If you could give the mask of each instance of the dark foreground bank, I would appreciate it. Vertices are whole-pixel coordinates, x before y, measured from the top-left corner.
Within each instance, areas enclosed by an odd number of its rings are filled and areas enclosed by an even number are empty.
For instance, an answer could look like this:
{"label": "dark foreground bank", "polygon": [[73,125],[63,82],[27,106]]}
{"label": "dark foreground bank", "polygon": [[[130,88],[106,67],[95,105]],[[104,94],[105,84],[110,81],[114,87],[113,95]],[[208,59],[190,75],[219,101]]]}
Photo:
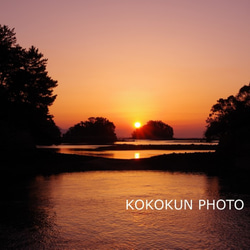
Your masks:
{"label": "dark foreground bank", "polygon": [[249,163],[250,157],[243,156],[239,157],[227,156],[222,156],[215,153],[186,153],[162,155],[149,158],[124,160],[125,159],[112,159],[97,157],[68,154],[61,154],[53,151],[41,149],[35,149],[37,150],[26,152],[21,152],[13,154],[6,152],[2,154],[0,162],[1,166],[1,172],[20,175],[49,174],[54,174],[64,172],[89,171],[98,170],[160,170],[173,171],[196,172],[202,172],[210,174],[228,175],[237,174],[248,175],[250,171]]}
{"label": "dark foreground bank", "polygon": [[9,179],[13,180],[13,177],[19,179],[23,179],[38,175],[50,175],[68,172],[97,171],[112,171],[135,170],[151,170],[192,173],[204,173],[211,176],[217,176],[221,178],[231,190],[245,192],[249,189],[250,165],[249,167],[250,157],[248,156],[239,156],[225,155],[223,156],[216,153],[194,153],[172,154],[162,155],[149,158],[125,160],[119,159],[112,159],[97,157],[68,154],[62,154],[47,150],[39,150],[41,149],[30,152],[19,152],[14,155],[7,152],[2,154],[0,163],[1,175],[1,182],[4,183],[9,182]]}

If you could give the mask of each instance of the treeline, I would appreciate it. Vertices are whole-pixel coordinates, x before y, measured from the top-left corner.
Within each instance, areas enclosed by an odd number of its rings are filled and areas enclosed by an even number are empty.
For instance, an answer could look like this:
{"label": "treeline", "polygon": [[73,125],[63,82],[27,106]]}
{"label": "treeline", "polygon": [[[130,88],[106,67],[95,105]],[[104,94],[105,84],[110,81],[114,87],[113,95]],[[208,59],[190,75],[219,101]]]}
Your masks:
{"label": "treeline", "polygon": [[231,95],[225,99],[221,98],[212,107],[209,115],[207,119],[207,127],[205,132],[205,136],[207,140],[218,139],[219,143],[218,151],[222,153],[231,154],[239,154],[250,155],[250,84],[242,87],[236,95]]}
{"label": "treeline", "polygon": [[154,140],[163,139],[173,139],[174,132],[172,127],[165,123],[161,121],[156,121],[150,120],[144,125],[141,128],[137,128],[132,134],[132,138],[135,139],[156,139]]}
{"label": "treeline", "polygon": [[33,46],[28,49],[23,48],[17,44],[14,29],[10,29],[6,26],[0,25],[0,146],[6,148],[10,147],[31,148],[38,144],[45,144],[60,143],[60,130],[55,124],[52,116],[49,112],[49,108],[53,103],[56,97],[53,93],[53,89],[57,86],[57,82],[51,78],[46,70],[47,61],[39,51],[38,49]]}
{"label": "treeline", "polygon": [[[78,123],[72,127],[63,135],[62,140],[63,142],[70,143],[111,143],[116,141],[117,137],[115,131],[115,127],[114,123],[105,118],[101,117],[90,117],[87,121]],[[136,129],[132,134],[132,138],[137,139],[173,139],[173,128],[166,124],[161,121],[149,121],[148,123],[140,128]]]}
{"label": "treeline", "polygon": [[89,143],[111,143],[117,140],[117,137],[115,131],[115,125],[107,119],[102,117],[90,117],[87,121],[78,123],[72,127],[64,134],[62,138],[63,142],[70,143],[84,143],[82,142]]}

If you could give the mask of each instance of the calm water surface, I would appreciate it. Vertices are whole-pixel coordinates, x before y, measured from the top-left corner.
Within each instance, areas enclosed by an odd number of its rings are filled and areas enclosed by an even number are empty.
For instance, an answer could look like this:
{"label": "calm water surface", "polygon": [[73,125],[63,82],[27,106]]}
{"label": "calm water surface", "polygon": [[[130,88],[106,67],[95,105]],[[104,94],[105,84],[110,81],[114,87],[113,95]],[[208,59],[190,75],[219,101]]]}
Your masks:
{"label": "calm water surface", "polygon": [[[39,146],[42,148],[48,148],[56,150],[60,153],[71,154],[85,155],[92,156],[96,156],[108,158],[121,159],[129,159],[148,158],[154,156],[165,154],[180,153],[208,152],[214,152],[214,150],[155,150],[150,150],[152,149],[144,150],[105,150],[101,151],[95,150],[99,147],[111,146],[109,145],[90,145],[86,144],[80,145],[60,144],[62,145],[44,146]],[[139,145],[217,145],[217,141],[209,143],[199,140],[144,140],[129,140],[119,141],[114,144],[118,145],[122,144]]]}
{"label": "calm water surface", "polygon": [[[94,171],[93,172],[67,173],[45,177],[39,176],[31,179],[23,180],[14,179],[2,181],[1,196],[1,214],[0,227],[1,249],[7,249],[250,249],[250,198],[248,194],[234,193],[225,189],[218,178],[195,174],[173,173],[158,171]],[[183,210],[126,210],[126,199],[132,200],[181,199],[193,200],[193,210]],[[244,210],[198,210],[198,199],[217,199],[242,199],[245,203]]]}
{"label": "calm water surface", "polygon": [[154,156],[166,154],[179,153],[185,153],[206,152],[214,152],[214,150],[115,150],[95,151],[89,151],[82,149],[77,148],[59,147],[58,152],[66,154],[71,154],[84,155],[91,156],[108,158],[119,159],[133,159],[148,158]]}
{"label": "calm water surface", "polygon": [[216,145],[218,144],[218,140],[216,140],[209,142],[204,141],[206,140],[198,139],[182,139],[164,140],[159,140],[141,139],[126,139],[124,140],[123,140],[115,142],[115,144],[123,144],[142,145],[192,145],[190,144],[197,145]]}

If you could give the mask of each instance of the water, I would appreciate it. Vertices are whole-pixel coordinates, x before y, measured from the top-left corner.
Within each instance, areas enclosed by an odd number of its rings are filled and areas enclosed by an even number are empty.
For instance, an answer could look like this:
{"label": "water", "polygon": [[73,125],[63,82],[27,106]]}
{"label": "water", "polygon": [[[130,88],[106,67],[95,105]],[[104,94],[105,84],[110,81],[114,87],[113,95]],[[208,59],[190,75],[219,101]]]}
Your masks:
{"label": "water", "polygon": [[[250,195],[229,191],[218,177],[210,177],[203,174],[195,174],[173,173],[158,171],[94,171],[92,172],[66,173],[44,177],[40,176],[24,180],[18,179],[2,180],[1,197],[0,243],[2,249],[116,249],[250,249]],[[167,200],[175,199],[179,201],[184,199],[193,201],[193,209],[181,210],[130,210],[126,210],[126,200],[138,200],[155,199]],[[218,210],[208,209],[198,209],[198,199],[216,200],[221,199],[242,199],[246,206],[241,210],[232,209]]]}
{"label": "water", "polygon": [[166,154],[179,153],[186,153],[205,152],[214,152],[214,150],[198,150],[200,151],[194,150],[114,150],[94,151],[90,151],[79,148],[73,148],[75,147],[70,148],[66,147],[59,147],[57,152],[67,154],[71,154],[84,155],[91,156],[108,158],[119,159],[131,159],[148,158],[154,156]]}
{"label": "water", "polygon": [[[88,145],[86,144],[82,145],[78,145],[62,144],[57,146],[54,145],[49,147],[40,147],[43,148],[48,148],[58,150],[56,151],[60,153],[71,154],[94,156],[109,158],[118,159],[129,159],[148,158],[154,156],[165,154],[180,153],[208,152],[214,152],[214,150],[161,150],[157,149],[151,150],[153,149],[143,150],[101,150],[103,151],[94,150],[100,147],[107,147],[111,145]],[[125,140],[123,141],[119,141],[114,144],[117,145],[124,144],[135,145],[215,145],[219,142],[213,142],[209,143],[198,140]]]}
{"label": "water", "polygon": [[190,144],[197,145],[216,145],[218,144],[218,140],[216,140],[209,142],[204,141],[206,140],[198,139],[187,139],[169,140],[158,140],[140,139],[125,139],[127,140],[123,140],[115,142],[115,144],[123,144],[142,145],[192,145]]}

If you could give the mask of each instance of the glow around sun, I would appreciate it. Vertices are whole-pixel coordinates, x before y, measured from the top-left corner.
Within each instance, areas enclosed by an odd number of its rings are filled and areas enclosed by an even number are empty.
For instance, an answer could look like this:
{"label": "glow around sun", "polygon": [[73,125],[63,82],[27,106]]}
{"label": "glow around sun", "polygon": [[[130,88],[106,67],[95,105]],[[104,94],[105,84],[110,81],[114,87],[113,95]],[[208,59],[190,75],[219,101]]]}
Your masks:
{"label": "glow around sun", "polygon": [[141,127],[141,123],[139,122],[135,122],[134,125],[136,128],[140,128]]}

